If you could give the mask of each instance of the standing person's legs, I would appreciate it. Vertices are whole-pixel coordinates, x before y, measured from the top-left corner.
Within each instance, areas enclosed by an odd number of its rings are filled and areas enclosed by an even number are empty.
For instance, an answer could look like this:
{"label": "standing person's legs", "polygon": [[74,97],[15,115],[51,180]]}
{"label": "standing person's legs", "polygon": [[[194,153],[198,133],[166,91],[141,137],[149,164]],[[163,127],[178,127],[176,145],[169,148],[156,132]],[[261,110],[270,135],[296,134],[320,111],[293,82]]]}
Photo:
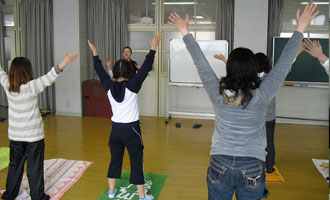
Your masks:
{"label": "standing person's legs", "polygon": [[44,154],[45,146],[43,138],[42,140],[34,142],[28,143],[27,144],[27,173],[30,190],[31,199],[34,200],[46,200],[50,199],[50,196],[45,194],[44,189]]}
{"label": "standing person's legs", "polygon": [[275,162],[275,152],[274,135],[276,121],[274,120],[270,121],[267,121],[266,124],[266,129],[267,145],[266,149],[267,153],[266,160],[266,168],[268,173],[270,173],[274,171],[273,166],[274,168]]}
{"label": "standing person's legs", "polygon": [[22,142],[10,141],[10,160],[7,178],[6,185],[6,190],[4,194],[2,195],[2,199],[5,199],[10,200],[15,199],[18,194],[20,187],[23,175],[24,169],[24,165],[26,158],[25,150],[26,150],[25,142]]}
{"label": "standing person's legs", "polygon": [[111,159],[108,171],[108,176],[107,174],[108,179],[109,189],[109,197],[113,198],[116,192],[115,189],[116,180],[121,177],[122,166],[124,154],[125,147],[123,143],[122,144],[121,136],[123,132],[121,128],[112,127],[112,128],[109,140],[109,144],[111,156]]}
{"label": "standing person's legs", "polygon": [[237,200],[260,200],[264,193],[266,180],[265,169],[265,162],[261,161],[256,158],[248,157],[235,157],[236,161],[235,178],[235,194]]}
{"label": "standing person's legs", "polygon": [[146,198],[147,199],[153,199],[153,197],[145,194],[145,190],[144,185],[145,184],[143,166],[143,147],[144,149],[143,142],[141,132],[141,130],[139,126],[134,126],[136,127],[132,127],[127,138],[127,142],[126,144],[130,159],[131,169],[130,183],[136,185],[138,190],[140,199]]}
{"label": "standing person's legs", "polygon": [[222,155],[212,155],[211,158],[210,165],[207,171],[207,177],[208,195],[208,199],[211,200],[231,200],[233,196],[234,190],[234,186],[232,180],[233,172],[231,167],[228,166],[230,166],[232,161],[229,159],[224,159],[223,160]]}

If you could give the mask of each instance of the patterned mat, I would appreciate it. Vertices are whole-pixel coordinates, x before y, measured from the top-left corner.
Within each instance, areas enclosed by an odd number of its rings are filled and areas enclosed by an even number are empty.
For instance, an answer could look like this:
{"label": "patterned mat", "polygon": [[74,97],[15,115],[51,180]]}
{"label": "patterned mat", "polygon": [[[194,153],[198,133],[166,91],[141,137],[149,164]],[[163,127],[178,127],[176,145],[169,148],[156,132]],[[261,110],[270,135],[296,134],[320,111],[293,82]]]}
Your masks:
{"label": "patterned mat", "polygon": [[[46,194],[50,195],[52,200],[56,200],[60,199],[63,194],[78,181],[85,171],[93,162],[71,160],[61,159],[59,158],[57,159],[44,160],[44,168],[45,190]],[[24,174],[20,190],[16,200],[31,200],[29,193],[29,189],[28,180],[26,174]],[[3,189],[0,193],[1,195],[4,191]]]}
{"label": "patterned mat", "polygon": [[281,183],[285,181],[281,174],[280,173],[277,167],[275,165],[274,168],[275,169],[274,172],[270,173],[266,173],[266,183]]}
{"label": "patterned mat", "polygon": [[[129,183],[130,174],[131,173],[126,171],[122,174],[121,179],[118,179],[116,183],[116,187],[118,191],[115,196],[112,200],[137,200],[140,198],[139,197],[136,186]],[[168,177],[168,175],[153,174],[154,173],[147,172],[149,173],[145,173],[145,191],[149,194],[153,195],[155,200],[157,200],[164,185]],[[107,188],[101,195],[98,199],[99,200],[109,200],[108,195],[109,188]]]}
{"label": "patterned mat", "polygon": [[324,178],[326,180],[329,182],[329,160],[313,159],[312,160],[313,162],[316,167],[321,174]]}

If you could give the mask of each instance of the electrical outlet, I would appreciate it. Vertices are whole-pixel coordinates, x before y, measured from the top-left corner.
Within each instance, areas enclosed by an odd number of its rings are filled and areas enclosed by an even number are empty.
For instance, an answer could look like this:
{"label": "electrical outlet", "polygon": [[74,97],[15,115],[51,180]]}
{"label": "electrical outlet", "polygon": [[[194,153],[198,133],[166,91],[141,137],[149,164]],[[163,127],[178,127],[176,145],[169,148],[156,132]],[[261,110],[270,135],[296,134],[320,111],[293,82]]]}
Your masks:
{"label": "electrical outlet", "polygon": [[66,101],[66,107],[70,107],[70,101]]}

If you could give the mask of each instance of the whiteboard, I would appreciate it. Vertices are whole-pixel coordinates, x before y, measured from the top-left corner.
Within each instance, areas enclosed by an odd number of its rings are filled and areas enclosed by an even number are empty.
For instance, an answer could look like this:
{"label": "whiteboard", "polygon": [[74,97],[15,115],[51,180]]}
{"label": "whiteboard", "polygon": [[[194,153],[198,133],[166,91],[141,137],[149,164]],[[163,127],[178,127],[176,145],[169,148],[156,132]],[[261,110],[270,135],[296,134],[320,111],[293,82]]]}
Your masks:
{"label": "whiteboard", "polygon": [[[171,82],[190,83],[201,83],[201,81],[196,68],[183,40],[181,39],[173,39],[170,43],[170,59],[169,74]],[[202,41],[197,41],[201,49],[209,63],[212,68],[216,74],[218,78],[226,76],[226,68],[224,63],[220,60],[214,58],[213,55],[216,54],[223,54],[228,59],[228,42],[224,40],[204,40]]]}

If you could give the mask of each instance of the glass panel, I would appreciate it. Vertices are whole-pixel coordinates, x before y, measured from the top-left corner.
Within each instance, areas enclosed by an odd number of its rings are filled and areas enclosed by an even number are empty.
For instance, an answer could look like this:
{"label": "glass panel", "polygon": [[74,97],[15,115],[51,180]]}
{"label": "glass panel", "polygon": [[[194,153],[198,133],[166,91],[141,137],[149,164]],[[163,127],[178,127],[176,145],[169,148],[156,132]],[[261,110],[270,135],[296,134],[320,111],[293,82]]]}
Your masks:
{"label": "glass panel", "polygon": [[154,32],[152,31],[145,32],[147,31],[140,32],[138,31],[136,32],[130,32],[130,37],[129,42],[130,40],[130,46],[132,49],[139,50],[149,50],[150,48],[150,44],[149,39],[153,37],[154,36]]}
{"label": "glass panel", "polygon": [[[297,8],[300,8],[301,12],[306,5],[306,3],[310,1],[302,0],[284,0],[283,20],[282,21],[282,32],[294,32],[296,29],[296,14]],[[318,4],[317,10],[321,11],[320,12],[316,18],[312,20],[309,27],[307,28],[306,32],[315,33],[328,33],[329,31],[329,25],[328,21],[329,17],[329,1],[327,0],[318,0],[315,4]]]}
{"label": "glass panel", "polygon": [[[182,34],[179,32],[164,31],[163,34],[163,38],[162,42],[163,46],[163,50],[168,50],[169,52],[170,48],[170,43],[171,39],[182,39]],[[194,35],[194,32],[190,32],[190,33]]]}
{"label": "glass panel", "polygon": [[197,15],[193,17],[196,18],[197,22],[197,24],[215,24],[216,22],[216,8],[217,4],[216,0],[197,0]]}
{"label": "glass panel", "polygon": [[169,15],[173,12],[177,12],[182,18],[185,18],[186,14],[189,14],[190,18],[190,23],[195,23],[194,20],[193,16],[195,12],[194,13],[195,5],[195,1],[193,0],[164,0],[164,24],[167,24]]}
{"label": "glass panel", "polygon": [[180,32],[164,32],[163,35],[163,50],[168,50],[169,52],[170,48],[170,41],[173,39],[182,39],[182,36]]}
{"label": "glass panel", "polygon": [[196,40],[215,40],[215,32],[213,31],[208,32],[204,31],[206,32],[202,31],[204,32],[196,32]]}
{"label": "glass panel", "polygon": [[128,3],[129,17],[128,15],[129,23],[132,24],[154,24],[155,22],[155,0],[129,0]]}
{"label": "glass panel", "polygon": [[4,4],[3,7],[3,20],[4,26],[10,27],[8,26],[12,26],[16,25],[14,23],[14,5],[12,4]]}
{"label": "glass panel", "polygon": [[162,72],[168,72],[168,62],[170,58],[170,53],[163,53],[163,60],[162,64],[163,64],[162,68]]}
{"label": "glass panel", "polygon": [[[145,59],[147,54],[149,53],[146,52],[133,52],[131,57],[132,59],[133,60],[137,62],[137,63],[142,65]],[[154,69],[154,65],[153,63],[153,67],[152,72]]]}
{"label": "glass panel", "polygon": [[5,60],[7,64],[7,66],[10,66],[10,63],[13,58],[14,60],[16,49],[16,44],[15,31],[6,31],[5,34],[4,40],[5,56]]}

